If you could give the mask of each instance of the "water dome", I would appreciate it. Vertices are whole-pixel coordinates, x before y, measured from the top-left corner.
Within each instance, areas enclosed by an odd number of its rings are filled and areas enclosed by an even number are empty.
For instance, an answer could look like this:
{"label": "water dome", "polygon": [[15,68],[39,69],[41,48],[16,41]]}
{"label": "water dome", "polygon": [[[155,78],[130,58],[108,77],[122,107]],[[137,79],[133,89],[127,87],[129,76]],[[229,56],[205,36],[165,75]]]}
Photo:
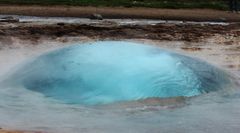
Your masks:
{"label": "water dome", "polygon": [[187,97],[195,96],[224,88],[224,86],[230,83],[230,81],[224,72],[215,67],[197,59],[164,50],[152,45],[145,45],[131,42],[113,41],[101,41],[92,43],[78,44],[55,51],[42,55],[24,65],[11,76],[10,81],[27,89],[40,93],[49,98],[53,98],[69,104],[95,105],[104,104],[108,104],[116,102],[130,101],[151,98],[165,98],[182,96]]}

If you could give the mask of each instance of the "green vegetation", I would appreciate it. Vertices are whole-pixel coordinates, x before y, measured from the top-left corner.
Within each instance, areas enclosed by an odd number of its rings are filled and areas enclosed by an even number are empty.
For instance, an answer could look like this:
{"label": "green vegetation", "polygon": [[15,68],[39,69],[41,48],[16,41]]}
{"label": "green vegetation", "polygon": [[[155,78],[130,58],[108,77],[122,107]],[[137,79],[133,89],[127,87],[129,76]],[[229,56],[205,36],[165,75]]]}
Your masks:
{"label": "green vegetation", "polygon": [[117,6],[130,7],[142,7],[161,8],[175,8],[173,9],[180,8],[204,8],[217,9],[224,10],[228,9],[227,0],[0,0],[0,4],[19,4],[38,5],[63,5],[82,6],[109,6],[113,7]]}

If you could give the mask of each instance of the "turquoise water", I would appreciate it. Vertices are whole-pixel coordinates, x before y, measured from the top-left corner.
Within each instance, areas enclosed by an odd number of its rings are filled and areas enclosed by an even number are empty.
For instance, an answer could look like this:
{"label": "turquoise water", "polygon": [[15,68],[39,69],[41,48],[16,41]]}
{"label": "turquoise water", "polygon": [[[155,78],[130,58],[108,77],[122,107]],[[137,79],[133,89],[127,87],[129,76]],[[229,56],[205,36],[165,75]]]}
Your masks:
{"label": "turquoise water", "polygon": [[22,86],[29,90],[42,93],[44,96],[58,100],[65,103],[74,104],[92,105],[107,104],[116,102],[129,101],[151,98],[165,98],[183,96],[188,97],[195,96],[224,88],[230,81],[224,72],[215,67],[197,59],[174,53],[153,46],[134,43],[130,42],[112,41],[93,42],[92,43],[78,44],[55,51],[40,56],[25,65],[10,77],[11,81]]}

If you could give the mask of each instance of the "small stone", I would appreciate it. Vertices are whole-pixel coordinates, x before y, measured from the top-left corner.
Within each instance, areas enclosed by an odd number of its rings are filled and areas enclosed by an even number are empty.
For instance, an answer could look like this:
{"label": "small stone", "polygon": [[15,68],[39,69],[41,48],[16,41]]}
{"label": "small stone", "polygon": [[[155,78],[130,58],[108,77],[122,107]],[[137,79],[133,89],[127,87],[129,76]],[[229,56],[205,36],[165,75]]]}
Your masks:
{"label": "small stone", "polygon": [[60,22],[56,24],[59,26],[64,26],[66,24],[64,23]]}

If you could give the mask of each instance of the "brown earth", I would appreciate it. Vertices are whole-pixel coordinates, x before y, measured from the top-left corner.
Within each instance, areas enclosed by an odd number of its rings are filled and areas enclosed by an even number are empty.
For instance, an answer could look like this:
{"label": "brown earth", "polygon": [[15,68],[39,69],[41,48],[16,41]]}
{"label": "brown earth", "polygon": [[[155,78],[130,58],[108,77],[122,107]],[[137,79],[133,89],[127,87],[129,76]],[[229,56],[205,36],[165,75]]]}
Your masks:
{"label": "brown earth", "polygon": [[89,7],[67,6],[40,6],[34,5],[36,6],[30,5],[32,6],[22,5],[0,5],[0,14],[13,14],[20,15],[41,16],[45,16],[49,17],[53,16],[70,17],[89,17],[91,14],[96,13],[100,14],[105,18],[135,18],[154,19],[175,20],[179,20],[202,21],[226,21],[233,22],[240,21],[240,14],[236,14],[225,11],[206,9],[167,9],[145,8],[135,8],[113,7]]}
{"label": "brown earth", "polygon": [[42,24],[42,25],[31,23],[14,23],[14,25],[6,23],[0,23],[0,40],[7,42],[11,42],[6,39],[16,37],[22,40],[26,40],[37,41],[42,38],[47,38],[54,39],[65,36],[76,37],[80,36],[98,40],[104,40],[109,39],[113,40],[126,39],[144,39],[159,40],[178,41],[199,42],[216,35],[222,35],[228,37],[236,37],[240,36],[240,23],[236,23],[227,25],[193,24],[172,24],[168,23],[153,25],[119,25],[112,23],[103,21],[99,24],[67,24],[63,23],[53,24]]}

